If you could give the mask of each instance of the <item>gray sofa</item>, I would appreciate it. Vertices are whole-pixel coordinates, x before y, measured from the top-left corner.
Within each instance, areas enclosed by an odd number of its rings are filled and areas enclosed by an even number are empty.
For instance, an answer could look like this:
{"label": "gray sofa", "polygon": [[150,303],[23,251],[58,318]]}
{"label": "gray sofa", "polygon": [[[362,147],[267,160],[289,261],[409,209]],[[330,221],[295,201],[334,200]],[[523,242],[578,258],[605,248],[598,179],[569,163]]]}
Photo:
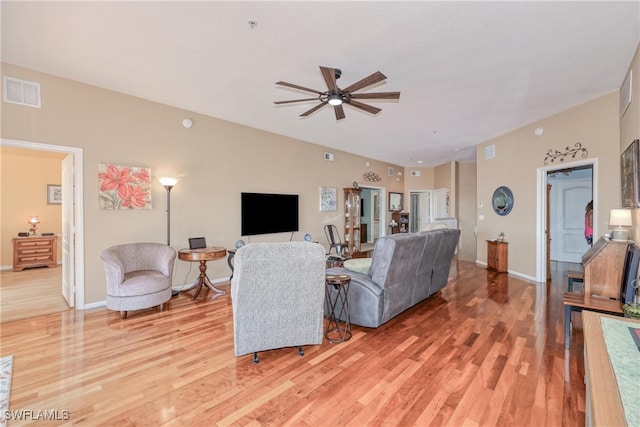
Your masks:
{"label": "gray sofa", "polygon": [[407,234],[401,233],[379,238],[376,243],[368,274],[340,268],[327,269],[327,274],[347,274],[352,277],[348,295],[349,310],[351,323],[367,327],[377,327],[409,308],[439,291],[447,284],[450,267],[461,230],[453,229],[440,229]]}

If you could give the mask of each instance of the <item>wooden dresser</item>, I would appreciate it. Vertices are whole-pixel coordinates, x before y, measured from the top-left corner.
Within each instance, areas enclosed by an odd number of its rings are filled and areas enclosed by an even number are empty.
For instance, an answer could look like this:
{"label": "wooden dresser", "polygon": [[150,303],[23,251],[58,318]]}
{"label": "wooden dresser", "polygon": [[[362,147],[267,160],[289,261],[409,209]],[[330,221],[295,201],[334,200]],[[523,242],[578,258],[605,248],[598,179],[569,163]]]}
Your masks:
{"label": "wooden dresser", "polygon": [[57,236],[31,236],[27,237],[21,237],[13,238],[13,271],[20,271],[26,268],[41,266],[52,267],[57,267]]}
{"label": "wooden dresser", "polygon": [[508,272],[508,243],[503,241],[487,240],[487,265],[488,269],[493,270],[499,273],[504,273]]}

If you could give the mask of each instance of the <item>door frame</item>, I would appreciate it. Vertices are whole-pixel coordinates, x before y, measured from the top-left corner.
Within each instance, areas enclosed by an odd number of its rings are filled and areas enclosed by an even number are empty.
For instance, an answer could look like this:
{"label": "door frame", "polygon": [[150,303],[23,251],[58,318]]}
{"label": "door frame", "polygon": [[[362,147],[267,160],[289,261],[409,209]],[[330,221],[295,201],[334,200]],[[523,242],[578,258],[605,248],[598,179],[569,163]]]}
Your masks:
{"label": "door frame", "polygon": [[379,202],[380,206],[379,229],[379,237],[382,237],[386,235],[386,219],[387,211],[386,196],[387,192],[385,187],[375,186],[367,184],[359,184],[359,188],[364,189],[364,188],[372,190],[380,191],[380,197]]}
{"label": "door frame", "polygon": [[84,237],[83,191],[83,150],[82,148],[57,145],[10,139],[0,138],[0,146],[12,147],[42,151],[56,152],[61,153],[70,154],[74,156],[74,208],[70,210],[74,217],[75,230],[74,234],[75,236],[71,241],[74,246],[75,260],[75,270],[74,274],[75,278],[74,291],[74,307],[78,309],[84,309],[85,292],[84,273]]}
{"label": "door frame", "polygon": [[[545,229],[546,231],[546,215],[547,203],[546,199],[547,177],[547,172],[559,169],[568,169],[586,166],[592,166],[592,184],[593,200],[594,206],[598,206],[597,202],[598,188],[598,158],[588,159],[565,163],[561,165],[551,165],[537,168],[537,193],[536,226],[536,281],[542,283],[546,283],[547,278],[546,265],[546,258],[547,254]],[[597,210],[593,210],[593,226],[594,236],[599,235],[597,230],[598,218]]]}
{"label": "door frame", "polygon": [[[429,211],[426,216],[429,222],[433,222],[434,218],[433,205],[433,190],[431,189],[427,190],[427,189],[422,190],[418,189],[410,189],[408,192],[409,197],[408,198],[408,209],[405,209],[405,212],[409,212],[410,215],[415,215],[415,212],[411,212],[411,194],[420,194],[429,193]],[[424,223],[423,226],[424,228]],[[416,230],[419,231],[421,230]]]}

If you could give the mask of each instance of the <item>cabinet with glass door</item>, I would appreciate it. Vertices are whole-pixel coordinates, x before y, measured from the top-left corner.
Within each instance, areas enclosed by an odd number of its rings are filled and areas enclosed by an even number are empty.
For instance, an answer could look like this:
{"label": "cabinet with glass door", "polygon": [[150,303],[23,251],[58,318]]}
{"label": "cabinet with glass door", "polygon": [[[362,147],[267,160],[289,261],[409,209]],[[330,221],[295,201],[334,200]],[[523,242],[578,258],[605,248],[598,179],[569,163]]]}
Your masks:
{"label": "cabinet with glass door", "polygon": [[[361,194],[362,190],[358,188],[344,188],[345,212],[345,229],[344,233],[348,251],[348,256],[352,256],[360,251],[361,238],[360,233],[361,235]],[[343,249],[343,255],[345,255]]]}

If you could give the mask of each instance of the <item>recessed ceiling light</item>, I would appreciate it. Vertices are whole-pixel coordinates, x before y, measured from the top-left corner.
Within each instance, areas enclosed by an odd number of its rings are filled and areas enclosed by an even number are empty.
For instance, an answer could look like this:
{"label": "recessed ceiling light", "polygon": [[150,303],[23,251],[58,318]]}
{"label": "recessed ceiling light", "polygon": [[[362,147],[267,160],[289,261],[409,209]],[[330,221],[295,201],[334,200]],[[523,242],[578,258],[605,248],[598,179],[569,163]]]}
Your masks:
{"label": "recessed ceiling light", "polygon": [[424,162],[422,160],[418,160],[417,162],[418,164],[422,164]]}

